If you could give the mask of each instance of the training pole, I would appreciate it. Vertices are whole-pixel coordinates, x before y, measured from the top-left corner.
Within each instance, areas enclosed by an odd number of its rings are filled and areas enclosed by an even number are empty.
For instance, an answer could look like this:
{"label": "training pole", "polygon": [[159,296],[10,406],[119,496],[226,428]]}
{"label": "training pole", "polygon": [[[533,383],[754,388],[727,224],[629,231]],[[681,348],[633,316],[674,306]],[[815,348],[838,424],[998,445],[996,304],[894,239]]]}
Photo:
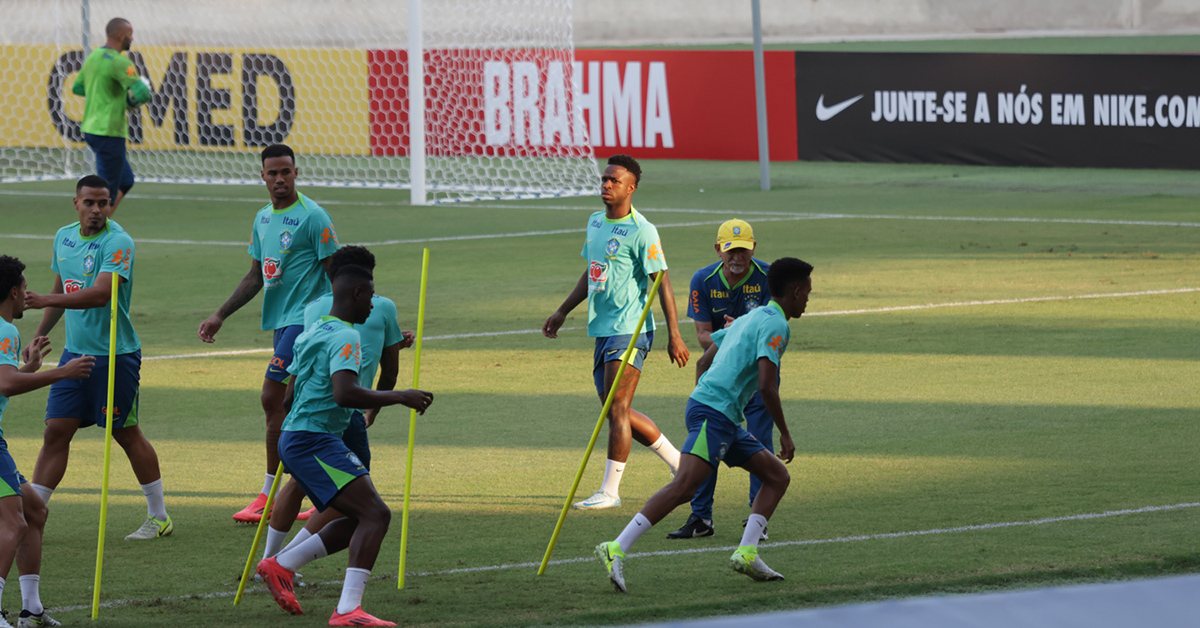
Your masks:
{"label": "training pole", "polygon": [[[416,421],[418,415],[416,409],[411,409],[407,447],[404,497],[402,515],[401,546],[399,564],[398,589],[403,589],[405,581],[406,559],[409,517],[409,509],[411,493]],[[422,272],[420,286],[418,319],[415,343],[415,350],[413,378],[413,388],[417,389],[419,385],[419,380],[424,318],[429,261],[429,249],[425,248],[423,254]]]}
{"label": "training pole", "polygon": [[94,620],[98,619],[106,528],[113,423],[115,414],[114,402],[115,390],[116,356],[118,310],[118,294],[120,275],[115,272],[111,274],[111,290],[110,301],[111,307],[106,408],[106,420],[102,477],[101,507],[94,584],[93,600],[91,618]]}
{"label": "training pole", "polygon": [[648,299],[628,346],[623,356],[615,378],[611,386],[604,405],[596,424],[576,474],[569,493],[563,506],[544,556],[538,570],[537,575],[543,575],[564,523],[568,511],[584,473],[604,421],[609,411],[625,369],[632,357],[635,344],[650,311],[665,271],[661,271],[655,280]]}
{"label": "training pole", "polygon": [[263,513],[256,531],[251,548],[239,584],[234,601],[234,606],[239,605],[252,567],[265,528],[268,523],[274,498],[279,487],[284,470],[284,466],[281,460],[278,466],[264,506]]}

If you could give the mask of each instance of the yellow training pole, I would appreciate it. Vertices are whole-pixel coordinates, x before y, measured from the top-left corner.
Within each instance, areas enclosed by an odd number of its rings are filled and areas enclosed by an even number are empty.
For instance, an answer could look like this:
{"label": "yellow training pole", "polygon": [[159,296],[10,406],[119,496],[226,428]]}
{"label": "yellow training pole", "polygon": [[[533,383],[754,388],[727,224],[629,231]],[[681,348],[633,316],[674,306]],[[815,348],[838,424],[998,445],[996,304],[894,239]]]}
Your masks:
{"label": "yellow training pole", "polygon": [[[398,589],[404,589],[410,501],[411,493],[413,460],[417,412],[414,408],[410,413],[410,420],[408,436],[405,481],[405,487],[402,516],[401,546],[399,564]],[[419,379],[423,332],[423,324],[426,300],[426,294],[429,260],[429,249],[425,248],[423,254],[423,262],[420,286],[418,320],[415,342],[415,350],[413,378],[413,388],[417,389],[419,385]]]}
{"label": "yellow training pole", "polygon": [[234,605],[239,605],[247,582],[250,576],[250,572],[265,528],[268,522],[274,497],[279,487],[281,478],[284,473],[284,466],[281,460],[278,467],[264,507],[263,513],[255,534],[250,552],[244,567],[235,597]]}
{"label": "yellow training pole", "polygon": [[563,525],[572,500],[579,485],[602,426],[611,406],[620,381],[627,365],[632,358],[635,343],[640,334],[660,286],[661,280],[665,271],[658,274],[644,309],[626,351],[623,355],[619,368],[576,474],[569,493],[560,514],[544,556],[538,570],[537,575],[543,575]]}
{"label": "yellow training pole", "polygon": [[98,619],[106,525],[113,423],[114,419],[114,408],[118,311],[118,292],[121,276],[115,272],[110,275],[111,279],[111,292],[110,301],[111,309],[108,366],[106,418],[102,480],[101,509],[95,572],[92,610],[91,619]]}

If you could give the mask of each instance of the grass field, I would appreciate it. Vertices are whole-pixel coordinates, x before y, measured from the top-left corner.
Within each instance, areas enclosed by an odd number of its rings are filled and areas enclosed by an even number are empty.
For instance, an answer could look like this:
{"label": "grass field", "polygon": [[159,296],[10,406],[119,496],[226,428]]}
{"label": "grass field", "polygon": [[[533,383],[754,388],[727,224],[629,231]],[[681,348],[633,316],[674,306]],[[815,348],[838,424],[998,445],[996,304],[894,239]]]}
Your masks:
{"label": "grass field", "polygon": [[[438,396],[418,428],[407,588],[395,591],[400,526],[397,516],[366,595],[367,610],[410,626],[606,625],[785,609],[923,594],[974,591],[1200,571],[1196,461],[1200,404],[1200,223],[1196,209],[1200,183],[1192,173],[825,164],[774,164],[774,191],[758,192],[756,164],[648,162],[635,205],[660,227],[681,312],[690,273],[715,259],[711,245],[719,222],[736,215],[755,225],[762,259],[794,254],[816,265],[810,314],[795,322],[781,389],[797,448],[792,487],[772,522],[764,556],[788,581],[758,585],[725,569],[725,558],[740,536],[747,479],[741,471],[721,471],[714,539],[667,541],[663,536],[687,517],[681,509],[643,539],[628,566],[629,596],[615,595],[589,551],[598,541],[612,538],[669,475],[653,455],[636,447],[623,487],[624,508],[569,516],[545,577],[526,564],[539,562],[599,408],[591,384],[585,314],[574,312],[557,342],[533,333],[579,277],[582,228],[596,198],[412,209],[400,192],[304,189],[328,207],[344,243],[403,240],[405,244],[377,244],[377,291],[398,301],[404,328],[414,328],[421,248],[432,249],[422,384]],[[115,452],[103,601],[122,604],[104,609],[96,626],[322,625],[337,600],[345,557],[310,564],[299,597],[310,615],[289,618],[258,588],[235,609],[230,598],[254,532],[229,520],[257,491],[263,472],[259,391],[267,354],[171,357],[213,351],[264,350],[271,335],[258,329],[258,300],[229,320],[213,347],[197,341],[196,325],[225,299],[249,266],[243,243],[253,214],[267,197],[261,188],[139,185],[116,217],[139,241],[133,310],[143,347],[142,427],[159,451],[176,532],[170,539],[137,545],[120,540],[144,519],[144,500],[121,453]],[[68,474],[52,501],[41,594],[60,619],[78,625],[88,620],[97,527],[101,433],[92,429],[77,437]],[[50,234],[74,219],[68,182],[0,187],[0,250],[26,260],[31,290],[49,289]],[[694,371],[670,365],[661,346],[649,357],[636,402],[677,444],[685,438],[682,415]],[[398,514],[402,497],[407,413],[390,409],[372,430],[375,482]],[[4,432],[19,467],[29,475],[39,447],[45,393],[15,397],[4,414]],[[593,491],[602,471],[603,437],[580,491]],[[1164,506],[1174,508],[1088,518],[1079,515]],[[19,599],[14,572],[4,603],[11,610]],[[18,327],[30,337],[39,316],[33,312]],[[694,332],[684,324],[685,337],[696,356]],[[409,354],[399,380],[411,381]]]}

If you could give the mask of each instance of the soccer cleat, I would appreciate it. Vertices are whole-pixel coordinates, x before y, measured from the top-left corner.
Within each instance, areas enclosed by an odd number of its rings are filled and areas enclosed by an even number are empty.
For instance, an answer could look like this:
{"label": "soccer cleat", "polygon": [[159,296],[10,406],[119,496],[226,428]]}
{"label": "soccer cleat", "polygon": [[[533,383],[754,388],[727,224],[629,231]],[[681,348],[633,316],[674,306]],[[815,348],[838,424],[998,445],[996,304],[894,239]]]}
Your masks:
{"label": "soccer cleat", "polygon": [[9,615],[7,611],[0,610],[0,628],[14,628],[7,620]]}
{"label": "soccer cleat", "polygon": [[[767,528],[765,525],[760,536],[760,541],[765,541],[769,539],[768,535]],[[745,518],[742,523],[744,529],[748,523],[748,518]]]}
{"label": "soccer cleat", "polygon": [[335,610],[329,621],[329,626],[353,626],[376,627],[393,627],[398,624],[377,618],[365,612],[360,605],[352,611],[347,613],[339,613]]}
{"label": "soccer cleat", "polygon": [[610,495],[602,491],[596,491],[591,497],[573,504],[571,508],[578,509],[599,509],[617,507],[621,506],[621,500],[618,496]]}
{"label": "soccer cleat", "polygon": [[692,513],[681,528],[668,534],[666,538],[671,539],[685,539],[692,538],[709,537],[714,535],[715,530],[710,521],[707,521]]}
{"label": "soccer cleat", "polygon": [[306,511],[302,512],[297,515],[296,520],[301,521],[306,521],[310,519],[313,515],[317,513],[317,509],[314,507]]}
{"label": "soccer cleat", "polygon": [[623,570],[625,555],[616,541],[599,543],[595,549],[595,554],[605,566],[610,580],[617,592],[627,593]]}
{"label": "soccer cleat", "polygon": [[784,577],[771,569],[758,557],[758,546],[745,545],[738,548],[730,558],[730,566],[736,571],[748,576],[757,581],[783,581]]}
{"label": "soccer cleat", "polygon": [[[302,588],[308,586],[302,581],[303,577],[301,573],[295,572],[293,574],[293,588]],[[251,579],[255,582],[263,582],[262,576],[255,572]]]}
{"label": "soccer cleat", "polygon": [[282,609],[294,615],[302,615],[303,611],[294,594],[293,578],[295,573],[283,567],[273,557],[260,561],[255,572],[261,576],[272,596]]}
{"label": "soccer cleat", "polygon": [[22,610],[18,618],[17,628],[34,628],[53,627],[62,626],[61,622],[58,621],[49,616],[45,610],[41,613],[36,615],[27,610]]}
{"label": "soccer cleat", "polygon": [[241,523],[257,523],[261,520],[267,499],[267,495],[260,493],[251,504],[233,515],[233,521]]}
{"label": "soccer cleat", "polygon": [[145,540],[168,536],[173,532],[173,523],[169,515],[165,521],[159,520],[153,517],[149,517],[138,530],[125,537],[125,540]]}

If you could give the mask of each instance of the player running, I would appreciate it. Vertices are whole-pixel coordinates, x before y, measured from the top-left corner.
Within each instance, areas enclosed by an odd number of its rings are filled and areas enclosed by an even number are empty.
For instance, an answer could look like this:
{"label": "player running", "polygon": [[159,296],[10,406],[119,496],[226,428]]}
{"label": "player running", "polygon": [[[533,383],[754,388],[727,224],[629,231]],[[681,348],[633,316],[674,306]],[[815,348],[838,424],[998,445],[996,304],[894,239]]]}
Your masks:
{"label": "player running", "polygon": [[[81,124],[85,142],[94,151],[97,174],[107,181],[112,212],[116,209],[135,182],[133,172],[126,155],[126,139],[128,135],[128,122],[126,112],[130,104],[139,105],[150,101],[152,95],[146,84],[142,82],[133,63],[121,53],[130,50],[134,28],[128,20],[114,17],[106,26],[106,44],[93,51],[86,59],[72,88],[74,94],[85,97],[85,108]],[[132,102],[126,101],[132,93]]]}
{"label": "player running", "polygon": [[[608,571],[609,579],[618,592],[627,592],[623,569],[626,552],[647,531],[679,505],[688,501],[722,459],[729,466],[740,466],[763,480],[739,546],[730,559],[731,568],[758,581],[783,580],[783,576],[770,569],[758,556],[758,544],[769,520],[791,481],[787,469],[779,460],[791,462],[795,450],[783,413],[778,390],[778,369],[790,337],[789,319],[803,315],[811,292],[811,265],[794,258],[782,258],[771,264],[768,277],[773,297],[769,304],[747,313],[728,327],[711,333],[712,344],[697,362],[698,382],[687,403],[686,418],[689,434],[685,443],[677,476],[651,498],[614,541],[600,543],[594,551]],[[778,460],[751,434],[741,427],[742,410],[757,389],[781,434]]]}
{"label": "player running", "polygon": [[[726,327],[739,317],[770,301],[770,291],[767,279],[768,265],[753,258],[756,243],[751,226],[742,220],[732,219],[719,226],[715,248],[720,260],[697,271],[691,281],[688,316],[693,319],[701,349],[706,350],[713,344],[710,336],[714,330]],[[718,472],[715,467],[713,473],[692,499],[692,511],[684,526],[666,535],[668,539],[708,537],[714,534],[712,507]],[[744,410],[747,430],[773,454],[773,421],[756,391]],[[749,501],[752,505],[762,482],[752,474],[750,478]]]}
{"label": "player running", "polygon": [[[413,331],[400,331],[395,303],[390,299],[375,294],[372,300],[372,309],[366,323],[354,326],[361,336],[361,363],[358,385],[368,389],[374,384],[376,372],[380,372],[376,390],[389,391],[394,389],[397,379],[400,350],[412,346],[414,339]],[[278,553],[299,512],[303,492],[293,477],[279,490],[272,508],[263,558],[270,558]],[[348,449],[358,457],[369,472],[371,457],[367,430],[375,421],[380,408],[370,408],[363,412],[353,410],[348,427],[340,436]],[[335,275],[342,266],[357,265],[373,272],[376,261],[374,256],[368,249],[358,246],[343,246],[331,257],[330,272]],[[288,547],[297,545],[319,531],[326,524],[344,516],[332,507],[309,519],[303,529],[294,537]],[[328,294],[308,304],[305,309],[304,326],[307,330],[332,310],[333,294]]]}
{"label": "player running", "polygon": [[433,401],[433,394],[421,390],[375,391],[359,385],[362,351],[360,334],[354,327],[369,320],[374,292],[371,271],[356,265],[341,266],[333,278],[333,303],[329,314],[304,332],[296,341],[296,358],[288,368],[294,377],[288,388],[290,407],[279,443],[279,454],[287,469],[321,513],[332,507],[344,515],[297,545],[259,563],[257,569],[277,603],[291,614],[303,614],[293,591],[294,572],[313,560],[349,548],[349,562],[340,600],[330,620],[330,626],[395,626],[390,622],[378,619],[362,611],[362,595],[390,522],[391,513],[373,485],[365,465],[338,436],[348,427],[353,408],[373,408],[401,404],[423,413]]}
{"label": "player running", "polygon": [[[22,609],[17,619],[17,628],[32,628],[62,625],[46,612],[39,595],[42,542],[47,513],[45,502],[18,471],[0,429],[0,597],[3,592],[5,580],[15,559],[18,565]],[[14,257],[0,255],[0,422],[10,397],[40,388],[68,378],[86,378],[91,372],[95,359],[91,356],[80,356],[55,369],[39,372],[43,357],[50,352],[49,340],[43,337],[37,338],[22,350],[20,336],[12,321],[23,316],[27,284],[23,272],[26,266]],[[0,628],[11,628],[6,611],[0,611]],[[24,366],[18,366],[18,354],[24,362]]]}
{"label": "player running", "polygon": [[[581,254],[588,262],[588,267],[567,299],[544,323],[542,331],[547,338],[555,338],[567,315],[586,298],[588,302],[588,335],[595,338],[593,374],[596,389],[602,404],[606,400],[625,352],[649,296],[649,289],[659,272],[663,273],[659,296],[669,331],[668,353],[670,360],[683,368],[689,359],[689,352],[680,334],[675,303],[663,251],[656,228],[632,207],[632,195],[640,183],[641,168],[637,161],[628,155],[611,156],[601,179],[601,197],[606,209],[589,217],[585,243]],[[679,453],[650,418],[630,408],[645,357],[651,348],[654,336],[654,320],[649,316],[635,344],[636,351],[624,373],[609,411],[609,437],[603,485],[590,497],[572,505],[580,509],[620,507],[619,487],[631,446],[631,437],[651,449],[675,472],[679,464]]]}
{"label": "player running", "polygon": [[95,356],[97,362],[90,378],[58,381],[51,386],[46,411],[44,442],[35,466],[32,487],[47,503],[65,474],[72,439],[79,428],[94,425],[104,428],[106,421],[112,280],[118,281],[116,365],[112,436],[125,452],[147,501],[148,517],[145,523],[125,540],[153,539],[170,535],[174,526],[165,506],[163,485],[157,454],[140,429],[139,404],[141,346],[129,315],[134,271],[135,247],[132,238],[111,217],[107,182],[97,175],[86,176],[78,181],[73,203],[80,220],[60,229],[54,239],[52,264],[56,279],[49,295],[26,292],[26,308],[44,310],[34,341],[46,337],[66,312],[66,340],[59,366],[83,355]]}
{"label": "player running", "polygon": [[227,318],[251,301],[259,291],[263,289],[262,330],[274,330],[273,353],[262,386],[261,404],[266,416],[266,474],[261,492],[251,504],[233,515],[236,522],[256,523],[260,520],[279,462],[277,444],[286,413],[283,400],[289,377],[287,369],[293,358],[293,343],[303,329],[305,305],[329,291],[329,258],[338,248],[337,236],[329,216],[322,207],[295,189],[295,181],[299,173],[292,148],[278,143],[263,150],[261,175],[271,196],[271,203],[260,210],[254,220],[248,253],[252,258],[251,267],[228,300],[199,326],[198,335],[203,342],[212,343]]}

